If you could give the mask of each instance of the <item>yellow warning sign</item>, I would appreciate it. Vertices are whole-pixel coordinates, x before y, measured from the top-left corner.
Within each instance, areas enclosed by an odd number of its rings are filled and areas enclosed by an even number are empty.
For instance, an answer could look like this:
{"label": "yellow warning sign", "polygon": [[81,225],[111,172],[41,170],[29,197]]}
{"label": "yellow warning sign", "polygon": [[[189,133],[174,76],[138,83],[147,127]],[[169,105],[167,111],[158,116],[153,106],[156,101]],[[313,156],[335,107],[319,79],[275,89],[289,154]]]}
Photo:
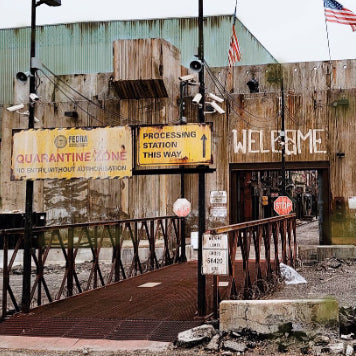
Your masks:
{"label": "yellow warning sign", "polygon": [[26,130],[15,133],[13,137],[12,172],[12,179],[18,180],[27,179],[31,180],[42,179],[99,178],[120,178],[132,175],[132,141],[131,128],[127,127],[104,127],[106,128],[84,129],[71,128],[65,129],[52,129]]}
{"label": "yellow warning sign", "polygon": [[187,125],[148,126],[139,128],[137,148],[138,156],[138,160],[137,164],[140,166],[154,166],[177,165],[206,164],[212,163],[212,145],[211,128],[210,124],[185,124]]}

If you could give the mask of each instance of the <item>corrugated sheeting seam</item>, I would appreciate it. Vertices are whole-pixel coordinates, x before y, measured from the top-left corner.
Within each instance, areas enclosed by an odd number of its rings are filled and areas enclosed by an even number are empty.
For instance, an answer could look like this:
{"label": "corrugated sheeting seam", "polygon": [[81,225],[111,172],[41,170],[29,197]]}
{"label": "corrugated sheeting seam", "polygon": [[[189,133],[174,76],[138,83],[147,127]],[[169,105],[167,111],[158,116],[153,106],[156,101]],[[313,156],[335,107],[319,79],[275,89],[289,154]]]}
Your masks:
{"label": "corrugated sheeting seam", "polygon": [[[182,65],[188,67],[190,62],[194,57],[198,44],[198,26],[196,18],[172,18],[170,19],[118,21],[87,23],[79,23],[43,26],[38,26],[36,33],[36,56],[54,72],[58,75],[109,72],[113,71],[112,45],[113,41],[119,39],[162,38],[170,42],[181,50]],[[28,70],[30,53],[30,28],[0,30],[0,99],[0,104],[12,104],[12,93],[13,81],[17,72]],[[207,63],[212,67],[227,66],[227,55],[231,33],[232,23],[232,16],[215,16],[206,18],[204,30],[205,56]],[[242,53],[242,60],[237,65],[245,65],[274,63],[277,61],[273,57],[251,34],[241,22],[237,21],[237,32]]]}

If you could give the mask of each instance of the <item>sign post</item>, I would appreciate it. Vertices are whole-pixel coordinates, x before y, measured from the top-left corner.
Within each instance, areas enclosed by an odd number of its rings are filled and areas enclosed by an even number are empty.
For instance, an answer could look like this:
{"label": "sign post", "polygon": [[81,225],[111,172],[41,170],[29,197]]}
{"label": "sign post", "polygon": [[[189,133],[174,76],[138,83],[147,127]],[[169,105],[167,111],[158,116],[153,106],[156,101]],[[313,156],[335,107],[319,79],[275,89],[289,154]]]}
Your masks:
{"label": "sign post", "polygon": [[229,259],[228,248],[228,234],[214,234],[204,233],[202,240],[202,261],[201,274],[205,277],[206,273],[207,274],[213,275],[213,296],[214,314],[217,318],[218,312],[219,297],[218,294],[218,275],[228,275],[229,273],[228,263]]}
{"label": "sign post", "polygon": [[274,208],[275,212],[279,215],[286,215],[290,213],[293,209],[293,203],[289,197],[285,196],[279,196],[274,202]]}

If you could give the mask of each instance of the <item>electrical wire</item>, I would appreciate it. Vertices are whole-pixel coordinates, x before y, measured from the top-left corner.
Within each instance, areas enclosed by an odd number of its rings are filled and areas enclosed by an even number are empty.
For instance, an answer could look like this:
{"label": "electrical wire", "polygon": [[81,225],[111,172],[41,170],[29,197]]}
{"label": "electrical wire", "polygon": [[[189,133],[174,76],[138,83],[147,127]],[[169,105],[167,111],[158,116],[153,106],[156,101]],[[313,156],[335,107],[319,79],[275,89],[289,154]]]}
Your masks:
{"label": "electrical wire", "polygon": [[[207,63],[205,62],[207,70],[208,73],[214,84],[218,90],[220,94],[221,95],[233,105],[237,106],[237,108],[243,111],[250,116],[255,119],[261,121],[269,122],[272,120],[276,119],[279,115],[275,115],[277,116],[273,118],[272,119],[264,117],[259,117],[255,115],[238,105],[234,99],[231,95],[226,89],[225,87],[215,75],[211,70]],[[260,126],[250,124],[238,113],[234,110],[233,111],[238,114],[238,116],[248,124],[251,126],[260,127]]]}
{"label": "electrical wire", "polygon": [[[242,116],[234,107],[235,106],[242,111],[256,120],[267,122],[269,122],[279,117],[279,113],[273,118],[259,117],[238,105],[230,93],[226,90],[225,85],[220,82],[220,81],[212,71],[210,67],[205,61],[205,66],[210,77],[213,83],[218,90],[221,96],[230,102],[230,109],[243,121],[250,127],[259,128],[263,128],[266,126],[263,126],[252,124],[244,118]],[[41,65],[61,83],[78,95],[86,101],[103,111],[105,114],[109,114],[111,116],[118,116],[119,118],[116,122],[123,124],[126,122],[126,124],[136,125],[142,122],[137,120],[138,121],[131,120],[116,112],[111,112],[107,110],[100,105],[84,95],[64,81],[63,79],[58,76],[44,64]],[[41,71],[54,86],[68,99],[81,110],[89,116],[104,126],[104,121],[98,119],[88,111],[78,104],[78,100],[73,99],[70,95],[65,93],[63,89],[42,70]],[[147,109],[153,110],[153,102],[148,104],[137,108],[138,110]],[[295,124],[295,117],[287,111],[287,116]],[[175,124],[180,122],[180,119],[165,122],[168,124],[172,123]]]}
{"label": "electrical wire", "polygon": [[[133,120],[130,120],[122,115],[122,114],[115,112],[111,112],[107,110],[100,105],[84,95],[74,88],[67,83],[46,66],[46,65],[42,64],[43,67],[50,73],[61,83],[67,87],[82,98],[91,104],[95,106],[101,110],[105,113],[111,116],[117,116],[121,119],[127,123],[134,123]],[[56,87],[59,89],[59,85],[57,83]],[[46,73],[42,70],[40,71],[44,74]],[[45,77],[49,78],[47,75]],[[122,122],[120,121],[118,120],[118,122]],[[75,99],[71,100],[72,101]]]}
{"label": "electrical wire", "polygon": [[207,68],[207,71],[217,89],[222,97],[231,103],[230,108],[239,118],[249,126],[255,128],[261,129],[267,127],[254,124],[251,123],[247,120],[234,108],[234,103],[241,110],[245,112],[251,116],[255,119],[260,121],[269,122],[276,119],[280,115],[276,115],[276,117],[272,119],[262,118],[265,120],[261,120],[261,118],[257,117],[246,110],[240,107],[236,104],[234,99],[232,97],[226,90],[224,86],[216,77],[211,71],[211,70]]}
{"label": "electrical wire", "polygon": [[[138,125],[142,123],[141,121],[137,120],[131,120],[125,117],[121,114],[116,112],[111,112],[107,110],[100,105],[95,102],[81,93],[71,86],[58,76],[45,65],[41,65],[50,73],[61,83],[67,87],[86,101],[95,106],[101,110],[105,113],[111,116],[118,116],[119,118],[118,123],[125,124],[123,123],[134,125]],[[148,109],[153,110],[154,103],[149,103],[149,104],[139,107],[138,106],[138,110]],[[179,123],[180,121],[178,118],[177,120],[167,121],[166,124],[173,123]],[[70,97],[64,94],[63,89],[61,91],[64,95],[73,102],[77,102],[76,100],[68,98]],[[52,81],[51,82],[60,90],[60,86]],[[48,78],[49,78],[43,70],[40,71]],[[84,109],[78,106],[82,110],[83,110],[87,113]]]}
{"label": "electrical wire", "polygon": [[105,124],[104,122],[98,119],[93,115],[85,109],[79,105],[78,106],[78,102],[73,99],[69,96],[59,87],[55,81],[51,79],[48,75],[41,70],[41,71],[44,75],[54,86],[56,88],[69,100],[77,107],[84,112],[93,119],[103,125]]}
{"label": "electrical wire", "polygon": [[[259,117],[255,115],[243,108],[238,105],[231,95],[226,89],[225,87],[211,70],[211,69],[207,63],[205,62],[207,70],[207,71],[213,82],[213,83],[217,88],[220,94],[221,95],[231,103],[233,104],[231,105],[236,105],[239,109],[243,111],[252,117],[257,120],[266,122],[268,121],[272,121],[278,118],[281,115],[277,114],[274,118],[271,119],[263,117]],[[293,115],[289,112],[289,108],[285,105],[284,107],[285,109],[285,113],[290,120],[295,124],[295,123],[300,120],[298,119]],[[247,121],[237,112],[233,108],[233,106],[231,106],[233,112],[237,114],[245,123],[251,127],[261,128],[260,127],[262,126],[254,125],[252,124]]]}

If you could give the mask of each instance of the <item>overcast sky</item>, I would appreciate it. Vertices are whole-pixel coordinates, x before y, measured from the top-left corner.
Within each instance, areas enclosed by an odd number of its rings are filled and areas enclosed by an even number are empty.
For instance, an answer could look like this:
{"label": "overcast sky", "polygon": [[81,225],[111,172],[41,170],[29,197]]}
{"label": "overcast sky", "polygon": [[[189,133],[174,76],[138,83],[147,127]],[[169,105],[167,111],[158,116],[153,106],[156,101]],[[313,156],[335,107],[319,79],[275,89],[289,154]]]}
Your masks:
{"label": "overcast sky", "polygon": [[[330,59],[329,54],[327,35],[324,17],[323,0],[237,0],[237,16],[254,36],[281,62],[291,62],[325,60]],[[50,7],[43,5],[37,8],[37,24],[49,24],[88,21],[161,18],[168,17],[192,17],[198,15],[198,0],[181,0],[177,1],[159,0],[62,0],[62,7]],[[331,59],[349,59],[356,58],[356,32],[352,31],[350,26],[332,23],[328,23],[328,29]],[[0,0],[0,28],[8,28],[30,26],[31,0]],[[236,0],[204,0],[204,15],[208,16],[212,15],[233,14]],[[356,0],[340,0],[343,6],[356,13]]]}

